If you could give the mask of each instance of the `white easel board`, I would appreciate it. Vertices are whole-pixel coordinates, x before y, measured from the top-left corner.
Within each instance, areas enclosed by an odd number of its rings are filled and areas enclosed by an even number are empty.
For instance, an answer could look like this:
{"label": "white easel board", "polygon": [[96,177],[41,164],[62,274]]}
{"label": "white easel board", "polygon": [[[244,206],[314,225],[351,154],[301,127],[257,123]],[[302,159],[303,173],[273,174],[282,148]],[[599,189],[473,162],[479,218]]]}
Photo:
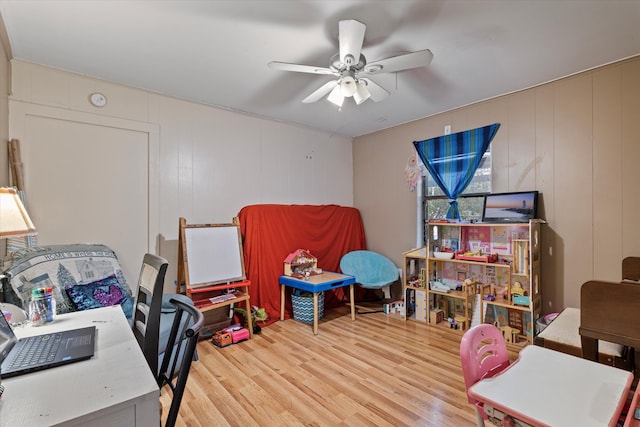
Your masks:
{"label": "white easel board", "polygon": [[211,286],[218,284],[245,280],[245,276],[241,238],[239,226],[232,224],[212,224],[190,225],[185,224],[181,234],[184,263],[186,285],[193,288]]}

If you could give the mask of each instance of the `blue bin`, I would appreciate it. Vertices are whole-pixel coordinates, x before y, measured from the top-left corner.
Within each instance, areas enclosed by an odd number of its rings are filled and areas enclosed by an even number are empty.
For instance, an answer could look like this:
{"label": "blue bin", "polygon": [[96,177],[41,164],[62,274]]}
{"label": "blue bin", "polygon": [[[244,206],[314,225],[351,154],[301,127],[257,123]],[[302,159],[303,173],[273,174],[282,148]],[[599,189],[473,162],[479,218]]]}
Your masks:
{"label": "blue bin", "polygon": [[[313,298],[312,294],[304,294],[300,295],[298,290],[292,294],[293,316],[295,320],[305,323],[313,324]],[[324,292],[318,293],[318,319],[322,319],[324,312]]]}

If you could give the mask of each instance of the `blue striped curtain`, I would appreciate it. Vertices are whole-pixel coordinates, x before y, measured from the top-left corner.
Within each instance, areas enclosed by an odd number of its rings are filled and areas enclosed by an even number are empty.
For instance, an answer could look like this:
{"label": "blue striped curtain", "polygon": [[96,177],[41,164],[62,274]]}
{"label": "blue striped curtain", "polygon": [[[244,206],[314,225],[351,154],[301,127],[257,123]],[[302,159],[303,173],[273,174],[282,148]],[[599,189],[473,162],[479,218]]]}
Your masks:
{"label": "blue striped curtain", "polygon": [[471,182],[483,156],[499,127],[499,122],[491,125],[421,141],[414,141],[413,143],[420,157],[434,180],[448,198],[450,204],[446,218],[451,219],[460,219],[457,198]]}

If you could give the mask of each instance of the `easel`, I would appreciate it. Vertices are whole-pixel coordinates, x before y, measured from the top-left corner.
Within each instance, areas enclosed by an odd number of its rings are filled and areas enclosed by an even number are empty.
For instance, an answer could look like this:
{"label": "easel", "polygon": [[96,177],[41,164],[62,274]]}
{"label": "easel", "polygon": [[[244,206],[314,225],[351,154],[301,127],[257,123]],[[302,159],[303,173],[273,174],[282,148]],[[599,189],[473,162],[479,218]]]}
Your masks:
{"label": "easel", "polygon": [[[244,302],[246,307],[246,318],[250,337],[253,337],[253,327],[249,291],[250,281],[245,278],[241,238],[238,225],[232,224],[187,224],[186,219],[181,217],[179,221],[177,293],[182,293],[182,285],[187,296],[193,300],[195,306],[204,312],[224,307],[232,307],[237,303]],[[230,299],[213,302],[211,298],[222,298],[229,295]],[[191,258],[191,270],[188,262]]]}

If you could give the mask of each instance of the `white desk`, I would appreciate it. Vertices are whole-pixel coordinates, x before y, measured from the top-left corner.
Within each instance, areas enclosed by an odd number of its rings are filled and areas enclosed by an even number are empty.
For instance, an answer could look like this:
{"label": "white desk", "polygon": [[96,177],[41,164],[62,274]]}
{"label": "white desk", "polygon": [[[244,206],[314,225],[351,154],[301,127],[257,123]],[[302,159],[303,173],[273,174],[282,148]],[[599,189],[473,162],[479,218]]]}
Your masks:
{"label": "white desk", "polygon": [[469,394],[485,404],[534,426],[542,426],[547,425],[556,427],[569,426],[614,426],[625,402],[633,377],[632,373],[619,369],[538,346],[529,345],[521,351],[517,360],[505,370],[493,378],[482,380],[470,387]]}
{"label": "white desk", "polygon": [[85,326],[95,325],[97,330],[95,352],[91,359],[3,380],[5,391],[0,401],[0,426],[49,426],[53,425],[76,426],[159,426],[160,418],[159,389],[120,306],[115,306],[61,315],[52,323],[37,327],[27,326],[14,328],[16,335],[20,337]]}

